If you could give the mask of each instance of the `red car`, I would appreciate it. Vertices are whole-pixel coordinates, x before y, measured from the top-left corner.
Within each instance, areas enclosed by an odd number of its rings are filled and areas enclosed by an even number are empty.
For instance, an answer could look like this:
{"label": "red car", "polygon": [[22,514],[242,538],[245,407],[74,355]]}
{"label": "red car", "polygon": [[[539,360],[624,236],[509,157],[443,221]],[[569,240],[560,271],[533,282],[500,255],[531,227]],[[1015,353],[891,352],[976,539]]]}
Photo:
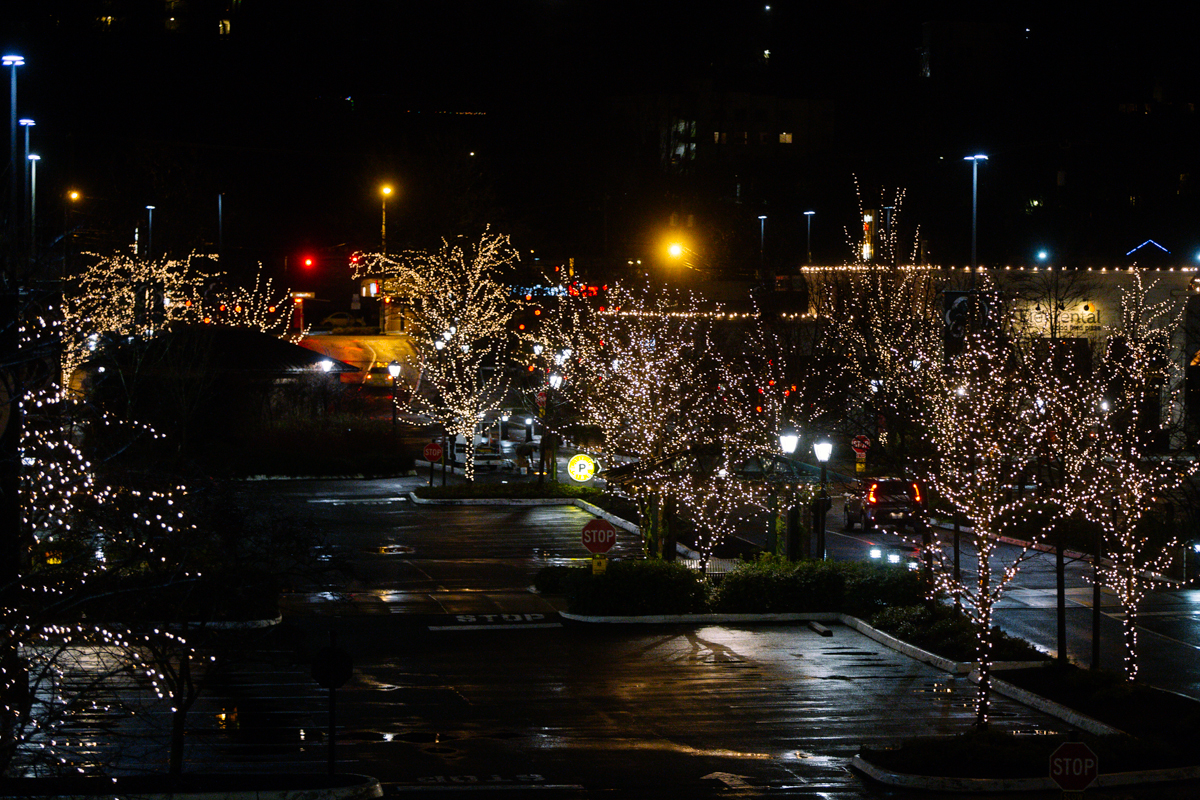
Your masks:
{"label": "red car", "polygon": [[920,481],[904,478],[880,477],[861,480],[857,491],[848,495],[845,506],[844,530],[852,530],[855,523],[859,523],[864,531],[875,528],[911,526],[916,531],[920,531],[927,523],[927,502],[924,488]]}

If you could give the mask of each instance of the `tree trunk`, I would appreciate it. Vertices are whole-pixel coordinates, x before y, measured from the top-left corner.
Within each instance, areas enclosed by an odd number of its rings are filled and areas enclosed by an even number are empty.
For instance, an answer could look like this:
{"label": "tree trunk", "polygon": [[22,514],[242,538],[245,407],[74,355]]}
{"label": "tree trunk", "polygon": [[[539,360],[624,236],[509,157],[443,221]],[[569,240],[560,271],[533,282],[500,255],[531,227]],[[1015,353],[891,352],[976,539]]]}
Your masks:
{"label": "tree trunk", "polygon": [[182,774],[183,757],[187,716],[191,692],[190,655],[185,649],[180,656],[178,676],[172,695],[173,704],[168,773],[174,775]]}

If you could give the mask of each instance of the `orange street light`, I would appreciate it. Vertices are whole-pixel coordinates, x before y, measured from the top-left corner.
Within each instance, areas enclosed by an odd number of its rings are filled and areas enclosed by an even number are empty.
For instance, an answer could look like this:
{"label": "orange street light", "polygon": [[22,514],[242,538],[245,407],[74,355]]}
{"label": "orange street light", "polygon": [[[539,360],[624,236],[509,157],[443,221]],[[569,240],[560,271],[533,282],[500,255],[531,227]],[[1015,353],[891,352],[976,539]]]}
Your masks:
{"label": "orange street light", "polygon": [[382,204],[381,209],[381,250],[386,255],[386,205],[388,196],[394,191],[390,185],[385,185],[381,187]]}

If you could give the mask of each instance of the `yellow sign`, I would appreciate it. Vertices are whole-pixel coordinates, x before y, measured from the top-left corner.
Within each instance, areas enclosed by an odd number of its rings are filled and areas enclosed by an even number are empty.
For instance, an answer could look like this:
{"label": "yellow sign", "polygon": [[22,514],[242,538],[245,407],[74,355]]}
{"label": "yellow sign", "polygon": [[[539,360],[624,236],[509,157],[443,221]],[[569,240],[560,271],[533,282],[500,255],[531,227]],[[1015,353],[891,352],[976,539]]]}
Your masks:
{"label": "yellow sign", "polygon": [[607,558],[604,554],[594,554],[592,557],[592,573],[596,575],[606,574]]}
{"label": "yellow sign", "polygon": [[586,454],[581,453],[572,457],[568,462],[567,469],[569,476],[574,480],[578,482],[585,482],[593,478],[597,471],[598,465],[596,461]]}

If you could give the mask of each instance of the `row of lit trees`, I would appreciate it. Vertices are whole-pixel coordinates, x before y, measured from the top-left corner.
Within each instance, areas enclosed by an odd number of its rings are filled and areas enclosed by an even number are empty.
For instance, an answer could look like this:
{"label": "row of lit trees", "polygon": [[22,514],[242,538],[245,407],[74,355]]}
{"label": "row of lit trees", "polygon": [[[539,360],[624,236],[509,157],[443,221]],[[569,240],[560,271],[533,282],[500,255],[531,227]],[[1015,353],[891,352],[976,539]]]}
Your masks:
{"label": "row of lit trees", "polygon": [[[22,315],[24,348],[39,359],[21,368],[21,520],[10,545],[18,558],[0,593],[0,651],[3,655],[3,701],[0,705],[0,773],[49,774],[74,771],[86,758],[75,735],[65,732],[79,713],[117,717],[140,710],[128,705],[143,684],[171,708],[172,734],[166,738],[170,771],[182,770],[184,720],[206,672],[192,667],[198,653],[192,634],[170,625],[129,625],[124,615],[135,613],[146,597],[187,597],[201,581],[200,566],[225,549],[214,544],[215,530],[198,528],[188,486],[161,476],[108,468],[105,461],[142,439],[162,436],[137,420],[116,418],[60,391],[80,365],[111,347],[135,347],[178,325],[211,323],[247,327],[282,336],[291,311],[286,295],[259,274],[250,288],[226,283],[214,260],[195,255],[180,259],[93,255],[62,283],[58,296],[44,292]],[[161,604],[150,611],[153,619],[164,620],[171,612]],[[251,546],[249,536],[237,546]]]}
{"label": "row of lit trees", "polygon": [[[1062,309],[1064,292],[1086,292],[1072,280],[1055,280],[1045,286],[1021,286],[1018,293],[1004,292],[982,279],[976,293],[962,292],[962,320],[946,313],[944,280],[926,270],[850,267],[826,273],[814,284],[827,329],[818,346],[835,357],[822,359],[829,387],[841,379],[851,417],[854,403],[911,431],[910,447],[901,455],[970,530],[976,562],[971,579],[958,579],[949,558],[938,552],[939,586],[960,602],[979,628],[980,723],[987,723],[993,609],[1029,554],[1024,548],[1003,559],[998,538],[1021,531],[1021,539],[1062,544],[1052,533],[1074,517],[1098,525],[1104,534],[1097,540],[1098,580],[1115,590],[1124,611],[1126,677],[1133,679],[1137,673],[1136,616],[1151,573],[1163,572],[1179,548],[1169,531],[1151,529],[1164,510],[1165,497],[1195,470],[1194,462],[1171,457],[1157,448],[1169,423],[1160,413],[1181,385],[1178,363],[1169,356],[1171,332],[1179,326],[1178,307],[1146,300],[1152,289],[1136,271],[1122,297],[1122,318],[1110,331],[1106,347],[1084,362],[1054,330],[1031,333],[1018,320],[1012,300],[1020,296],[1031,306]],[[963,331],[946,330],[961,321]]]}

